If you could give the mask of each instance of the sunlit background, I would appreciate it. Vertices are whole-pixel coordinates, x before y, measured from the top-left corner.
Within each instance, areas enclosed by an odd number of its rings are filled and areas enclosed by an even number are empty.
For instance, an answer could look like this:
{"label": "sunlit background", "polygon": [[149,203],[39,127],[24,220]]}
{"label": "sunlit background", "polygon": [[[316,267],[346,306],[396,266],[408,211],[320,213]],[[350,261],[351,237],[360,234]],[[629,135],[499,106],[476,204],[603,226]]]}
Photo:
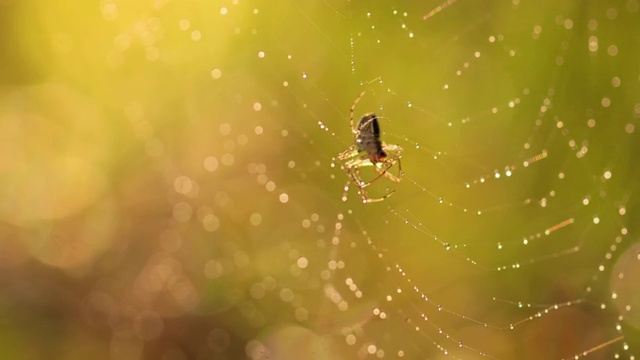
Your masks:
{"label": "sunlit background", "polygon": [[[639,359],[640,349],[640,244],[638,240],[638,130],[640,115],[640,3],[636,0],[602,1],[371,1],[35,0],[0,0],[0,357],[4,359],[566,359]],[[405,150],[389,172],[404,175],[399,184],[382,177],[363,190],[370,199],[394,193],[383,201],[365,205],[336,156],[354,142],[349,111],[361,92],[365,92],[355,107],[355,123],[366,112],[377,112],[384,140]],[[360,175],[369,181],[377,175],[365,167]]]}

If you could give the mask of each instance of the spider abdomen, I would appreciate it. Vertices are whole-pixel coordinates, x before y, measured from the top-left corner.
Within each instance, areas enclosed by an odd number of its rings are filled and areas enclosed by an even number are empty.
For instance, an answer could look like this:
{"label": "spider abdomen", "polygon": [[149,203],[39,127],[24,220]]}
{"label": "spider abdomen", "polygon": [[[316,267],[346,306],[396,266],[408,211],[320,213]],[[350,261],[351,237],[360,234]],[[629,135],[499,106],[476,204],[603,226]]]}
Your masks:
{"label": "spider abdomen", "polygon": [[380,137],[380,129],[377,117],[374,113],[368,113],[363,116],[359,122],[357,127],[358,135],[357,133],[356,143],[359,151],[367,154],[369,159],[372,163],[376,163],[384,161],[387,155],[384,151]]}

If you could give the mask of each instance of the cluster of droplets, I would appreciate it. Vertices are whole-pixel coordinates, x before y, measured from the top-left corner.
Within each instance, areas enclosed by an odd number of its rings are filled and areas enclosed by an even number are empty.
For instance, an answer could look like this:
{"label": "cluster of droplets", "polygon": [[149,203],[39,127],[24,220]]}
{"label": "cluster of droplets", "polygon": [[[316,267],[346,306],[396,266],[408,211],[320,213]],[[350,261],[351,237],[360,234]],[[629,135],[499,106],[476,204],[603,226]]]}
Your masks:
{"label": "cluster of droplets", "polygon": [[[512,110],[516,108],[516,106],[520,105],[523,99],[519,96],[514,98],[507,101],[506,105],[494,106],[481,112],[466,116],[458,121],[458,123],[453,122],[449,122],[446,124],[450,127],[457,125],[464,125],[468,124],[473,121],[477,121],[488,117],[492,115],[496,115],[500,112],[504,110]],[[522,89],[522,95],[527,96],[531,91],[527,88]],[[442,87],[446,90],[450,89],[448,84]]]}

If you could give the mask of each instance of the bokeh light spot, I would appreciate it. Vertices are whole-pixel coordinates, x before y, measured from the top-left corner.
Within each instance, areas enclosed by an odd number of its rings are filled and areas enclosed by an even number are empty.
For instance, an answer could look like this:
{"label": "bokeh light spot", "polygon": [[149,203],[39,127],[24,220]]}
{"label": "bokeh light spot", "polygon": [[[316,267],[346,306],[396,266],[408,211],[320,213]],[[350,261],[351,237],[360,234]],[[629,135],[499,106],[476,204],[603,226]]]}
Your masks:
{"label": "bokeh light spot", "polygon": [[250,220],[251,225],[256,226],[260,225],[262,222],[262,218],[261,214],[258,213],[254,213],[250,215],[249,222]]}
{"label": "bokeh light spot", "polygon": [[217,158],[214,156],[208,156],[204,161],[204,167],[207,171],[212,172],[214,172],[218,167],[218,163],[219,165]]}

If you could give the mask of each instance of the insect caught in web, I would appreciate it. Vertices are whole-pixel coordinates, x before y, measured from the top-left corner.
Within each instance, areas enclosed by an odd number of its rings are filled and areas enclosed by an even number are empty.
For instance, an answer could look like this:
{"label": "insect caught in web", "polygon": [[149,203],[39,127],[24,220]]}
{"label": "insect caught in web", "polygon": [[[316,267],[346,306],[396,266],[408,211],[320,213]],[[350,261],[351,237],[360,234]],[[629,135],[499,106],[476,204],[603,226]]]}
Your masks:
{"label": "insect caught in web", "polygon": [[[351,130],[354,135],[355,143],[350,146],[339,154],[337,158],[342,162],[342,166],[351,181],[356,187],[363,203],[369,203],[382,201],[394,193],[395,190],[388,191],[384,196],[377,198],[371,198],[367,195],[366,188],[376,181],[384,177],[396,183],[400,182],[403,173],[400,161],[403,149],[399,146],[394,144],[386,144],[380,140],[380,128],[377,116],[373,113],[367,113],[361,118],[356,127],[354,127],[354,114],[355,108],[365,93],[364,90],[356,99],[350,109],[350,124]],[[360,175],[360,168],[370,166],[379,174],[369,181],[364,181]],[[398,165],[398,175],[393,175],[388,171],[397,163]]]}

